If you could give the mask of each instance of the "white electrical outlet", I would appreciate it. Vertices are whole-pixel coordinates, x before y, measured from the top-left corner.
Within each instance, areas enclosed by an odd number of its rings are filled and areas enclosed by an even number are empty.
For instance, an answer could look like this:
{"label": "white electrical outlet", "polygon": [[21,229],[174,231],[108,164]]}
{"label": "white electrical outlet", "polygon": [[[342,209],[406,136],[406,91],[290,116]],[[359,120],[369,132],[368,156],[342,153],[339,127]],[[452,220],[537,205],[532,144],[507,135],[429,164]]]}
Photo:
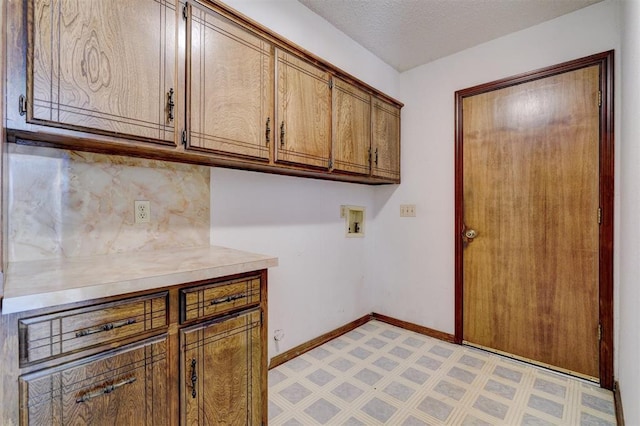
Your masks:
{"label": "white electrical outlet", "polygon": [[150,222],[150,201],[136,200],[134,203],[134,217],[135,223],[146,223]]}
{"label": "white electrical outlet", "polygon": [[416,217],[416,205],[412,204],[401,204],[400,207],[400,217]]}

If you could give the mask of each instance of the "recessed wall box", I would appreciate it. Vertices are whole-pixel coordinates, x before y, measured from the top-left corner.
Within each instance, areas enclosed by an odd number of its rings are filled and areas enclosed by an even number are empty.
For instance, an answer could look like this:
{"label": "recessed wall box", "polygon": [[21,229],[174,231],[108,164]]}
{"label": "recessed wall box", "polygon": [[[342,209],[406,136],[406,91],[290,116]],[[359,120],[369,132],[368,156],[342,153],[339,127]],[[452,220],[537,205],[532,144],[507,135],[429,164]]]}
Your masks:
{"label": "recessed wall box", "polygon": [[365,227],[365,207],[357,206],[345,206],[341,206],[341,217],[345,217],[345,233],[346,237],[364,237]]}

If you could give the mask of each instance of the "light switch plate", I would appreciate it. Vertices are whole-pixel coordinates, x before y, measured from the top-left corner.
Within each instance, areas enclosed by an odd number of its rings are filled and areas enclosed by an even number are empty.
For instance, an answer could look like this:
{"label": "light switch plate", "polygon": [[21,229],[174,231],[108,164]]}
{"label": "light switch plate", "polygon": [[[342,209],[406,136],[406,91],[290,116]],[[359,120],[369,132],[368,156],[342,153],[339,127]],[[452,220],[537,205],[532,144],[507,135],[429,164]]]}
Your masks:
{"label": "light switch plate", "polygon": [[414,204],[401,204],[400,207],[400,217],[416,217],[416,205]]}

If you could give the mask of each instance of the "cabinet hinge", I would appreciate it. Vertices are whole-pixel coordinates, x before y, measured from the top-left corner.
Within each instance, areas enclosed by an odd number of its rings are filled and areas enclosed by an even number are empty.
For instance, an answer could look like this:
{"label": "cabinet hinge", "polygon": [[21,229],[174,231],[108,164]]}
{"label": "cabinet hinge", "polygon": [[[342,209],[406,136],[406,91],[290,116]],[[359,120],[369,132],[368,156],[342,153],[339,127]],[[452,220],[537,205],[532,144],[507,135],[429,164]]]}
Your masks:
{"label": "cabinet hinge", "polygon": [[602,209],[603,208],[599,207],[597,212],[597,216],[598,224],[601,224],[602,222]]}
{"label": "cabinet hinge", "polygon": [[187,134],[186,130],[183,130],[182,132],[181,139],[182,143],[185,148],[187,147]]}
{"label": "cabinet hinge", "polygon": [[328,166],[329,169],[333,168],[333,160],[331,159],[329,159]]}
{"label": "cabinet hinge", "polygon": [[182,13],[183,19],[187,20],[188,18],[188,3],[185,3],[185,5],[183,7]]}
{"label": "cabinet hinge", "polygon": [[599,90],[598,93],[598,107],[601,107],[602,105],[602,91]]}
{"label": "cabinet hinge", "polygon": [[330,89],[333,89],[333,80],[334,79],[330,78],[328,84]]}
{"label": "cabinet hinge", "polygon": [[601,341],[602,337],[602,325],[600,322],[598,325],[598,341]]}
{"label": "cabinet hinge", "polygon": [[264,311],[261,311],[260,314],[260,324],[263,325],[263,321]]}
{"label": "cabinet hinge", "polygon": [[19,98],[19,106],[18,104],[19,114],[20,116],[24,116],[26,114],[27,110],[27,105],[26,98],[24,95],[20,95]]}

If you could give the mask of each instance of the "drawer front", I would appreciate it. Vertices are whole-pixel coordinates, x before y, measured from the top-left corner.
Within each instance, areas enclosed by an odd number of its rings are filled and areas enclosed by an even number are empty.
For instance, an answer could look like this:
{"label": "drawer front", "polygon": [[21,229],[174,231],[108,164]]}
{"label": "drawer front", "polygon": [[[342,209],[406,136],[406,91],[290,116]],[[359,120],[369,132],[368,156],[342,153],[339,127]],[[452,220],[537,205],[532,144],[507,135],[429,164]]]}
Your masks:
{"label": "drawer front", "polygon": [[180,294],[181,302],[181,322],[183,322],[215,316],[224,313],[260,302],[260,276],[244,278],[244,279],[199,286],[181,290]]}
{"label": "drawer front", "polygon": [[96,356],[91,358],[23,376],[19,379],[20,399],[20,425],[74,425],[78,424],[113,425],[164,425],[169,423],[167,342],[166,335],[139,344]]}
{"label": "drawer front", "polygon": [[22,319],[19,322],[20,350],[20,364],[23,365],[56,357],[93,346],[165,328],[168,324],[167,305],[167,292],[129,299],[41,316]]}

